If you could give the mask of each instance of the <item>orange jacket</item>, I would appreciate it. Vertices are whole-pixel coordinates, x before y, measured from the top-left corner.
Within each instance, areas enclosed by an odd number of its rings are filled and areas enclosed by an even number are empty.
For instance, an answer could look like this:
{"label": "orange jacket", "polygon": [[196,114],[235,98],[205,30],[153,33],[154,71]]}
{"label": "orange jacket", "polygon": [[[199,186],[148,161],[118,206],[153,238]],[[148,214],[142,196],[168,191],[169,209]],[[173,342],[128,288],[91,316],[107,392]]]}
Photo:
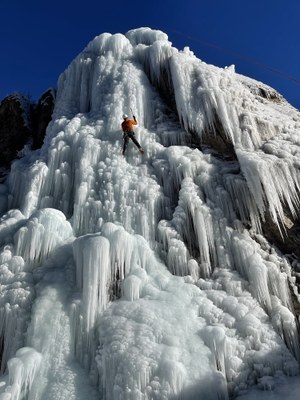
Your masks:
{"label": "orange jacket", "polygon": [[133,130],[133,125],[137,125],[137,121],[136,120],[132,120],[129,119],[125,120],[124,120],[121,125],[122,127],[123,132],[132,132]]}

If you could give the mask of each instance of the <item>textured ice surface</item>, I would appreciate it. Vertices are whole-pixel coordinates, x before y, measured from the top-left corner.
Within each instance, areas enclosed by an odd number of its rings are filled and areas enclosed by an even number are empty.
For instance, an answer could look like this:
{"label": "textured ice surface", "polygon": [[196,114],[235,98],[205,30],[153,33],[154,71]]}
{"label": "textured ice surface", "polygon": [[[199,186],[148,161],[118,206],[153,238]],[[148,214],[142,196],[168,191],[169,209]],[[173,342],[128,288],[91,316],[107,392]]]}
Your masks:
{"label": "textured ice surface", "polygon": [[[126,35],[105,33],[92,40],[59,77],[56,106],[42,149],[25,155],[14,163],[6,183],[0,187],[0,208],[7,209],[0,220],[0,327],[2,356],[1,363],[0,400],[29,400],[100,399],[113,400],[161,400],[174,399],[225,400],[233,396],[246,400],[261,396],[291,395],[299,368],[298,332],[289,287],[295,288],[289,263],[263,238],[261,226],[267,214],[283,233],[286,211],[295,216],[299,205],[299,112],[286,103],[273,89],[235,73],[234,67],[218,68],[201,61],[186,47],[182,52],[175,49],[163,32],[142,28],[129,31]],[[122,136],[120,126],[122,113],[130,114],[132,109],[140,123],[134,132],[145,150],[143,157],[130,142],[126,157],[121,156]],[[221,136],[221,140],[231,142],[234,155],[226,161],[205,147],[203,151],[189,144]]]}

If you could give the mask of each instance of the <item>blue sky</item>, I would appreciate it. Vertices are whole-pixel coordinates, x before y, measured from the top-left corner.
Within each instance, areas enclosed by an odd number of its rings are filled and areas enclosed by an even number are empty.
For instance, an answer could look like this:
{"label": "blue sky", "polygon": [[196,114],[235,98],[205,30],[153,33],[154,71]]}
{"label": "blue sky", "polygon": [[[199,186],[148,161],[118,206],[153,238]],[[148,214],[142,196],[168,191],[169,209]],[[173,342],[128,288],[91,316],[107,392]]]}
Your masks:
{"label": "blue sky", "polygon": [[[117,33],[124,33],[131,29],[146,26],[164,31],[177,49],[189,46],[199,58],[208,63],[221,67],[235,64],[237,72],[261,81],[277,89],[291,104],[300,109],[300,22],[300,0],[223,0],[177,0],[129,1],[73,0],[54,0],[47,2],[36,0],[2,0],[0,7],[0,50],[1,54],[0,71],[0,100],[16,90],[29,95],[35,100],[50,87],[55,87],[58,77],[78,53],[96,36],[104,32]],[[272,72],[269,68],[279,72]]]}

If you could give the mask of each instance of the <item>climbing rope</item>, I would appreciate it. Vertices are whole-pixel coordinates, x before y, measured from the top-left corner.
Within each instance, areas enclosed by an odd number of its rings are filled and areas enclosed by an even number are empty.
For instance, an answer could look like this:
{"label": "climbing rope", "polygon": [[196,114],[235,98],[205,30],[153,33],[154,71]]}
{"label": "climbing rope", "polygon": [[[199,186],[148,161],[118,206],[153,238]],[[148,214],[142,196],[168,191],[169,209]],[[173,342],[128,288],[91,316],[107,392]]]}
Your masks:
{"label": "climbing rope", "polygon": [[247,62],[255,65],[265,69],[273,73],[283,76],[283,77],[292,81],[298,84],[300,84],[300,80],[288,74],[273,68],[265,64],[259,62],[250,58],[228,49],[226,49],[213,43],[208,42],[200,40],[199,39],[181,32],[177,30],[172,29],[168,29],[169,31],[182,36],[186,38],[199,43],[205,46],[217,49],[218,50],[235,56]]}

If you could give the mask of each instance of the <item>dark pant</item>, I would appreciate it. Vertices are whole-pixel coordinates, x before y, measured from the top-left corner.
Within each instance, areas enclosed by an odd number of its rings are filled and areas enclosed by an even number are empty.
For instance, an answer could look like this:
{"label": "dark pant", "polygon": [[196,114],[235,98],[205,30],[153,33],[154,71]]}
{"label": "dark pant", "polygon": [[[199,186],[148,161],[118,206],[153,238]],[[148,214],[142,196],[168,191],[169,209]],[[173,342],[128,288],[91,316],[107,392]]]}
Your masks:
{"label": "dark pant", "polygon": [[125,153],[129,140],[130,138],[136,146],[137,146],[139,150],[141,147],[139,143],[136,139],[134,133],[135,132],[125,132],[123,136],[124,143],[123,144],[123,153]]}

